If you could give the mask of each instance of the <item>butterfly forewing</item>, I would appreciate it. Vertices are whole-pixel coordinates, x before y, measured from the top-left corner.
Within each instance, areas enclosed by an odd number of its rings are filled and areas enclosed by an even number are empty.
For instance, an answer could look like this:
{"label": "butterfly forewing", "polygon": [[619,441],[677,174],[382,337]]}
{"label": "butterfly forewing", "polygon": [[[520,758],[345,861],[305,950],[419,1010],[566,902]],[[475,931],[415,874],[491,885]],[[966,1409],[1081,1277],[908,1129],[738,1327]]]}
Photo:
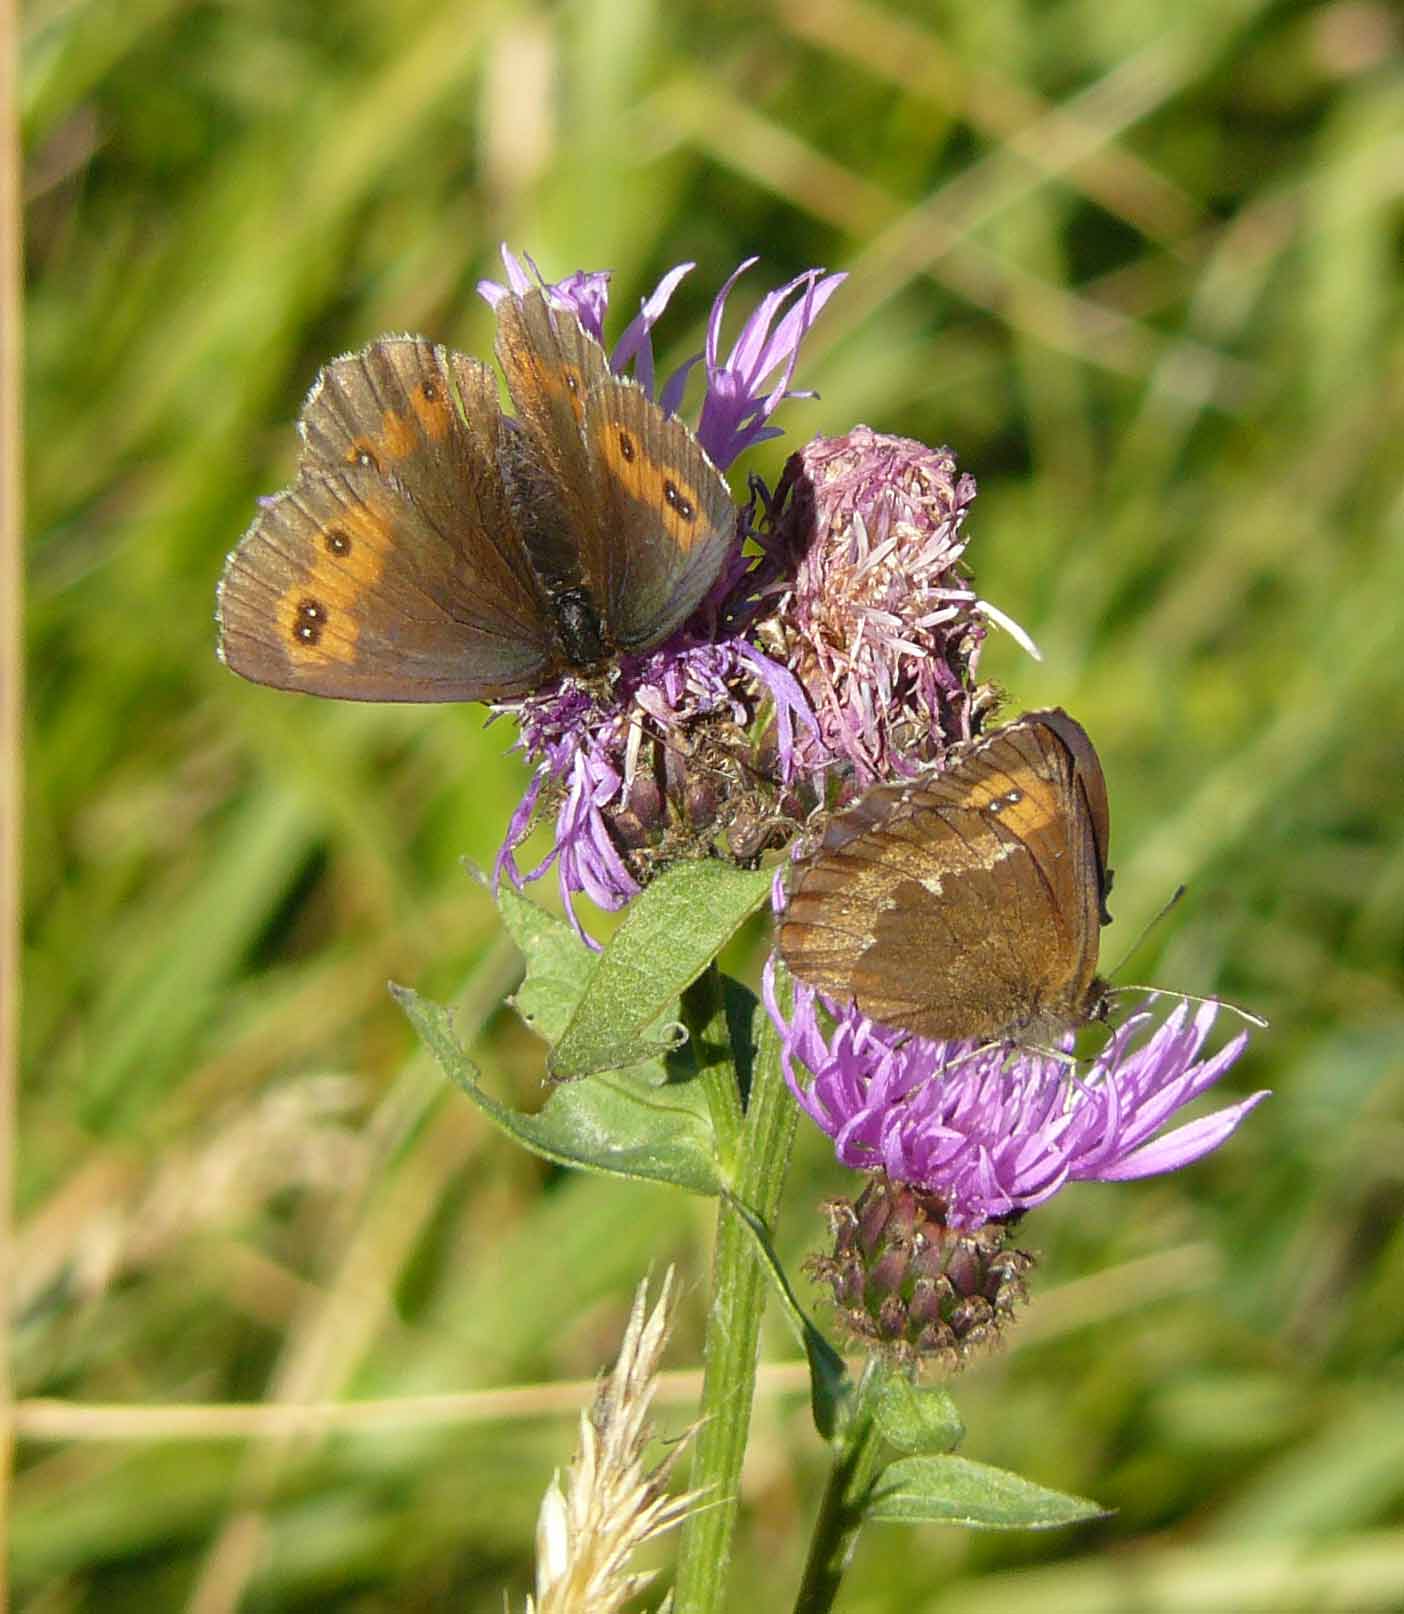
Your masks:
{"label": "butterfly forewing", "polygon": [[495,379],[485,366],[413,337],[386,338],[326,366],[309,394],[299,425],[307,448],[295,488],[269,501],[230,560],[220,591],[221,652],[232,669],[257,681],[339,698],[422,701],[508,698],[527,693],[551,673],[556,660],[538,585],[523,555],[496,459],[501,420]]}
{"label": "butterfly forewing", "polygon": [[608,547],[604,560],[606,616],[614,643],[622,650],[646,650],[670,636],[694,610],[715,581],[734,540],[736,514],[726,484],[696,440],[675,417],[666,416],[636,385],[611,379],[587,396],[582,428],[596,485],[596,496],[618,541]]}
{"label": "butterfly forewing", "polygon": [[1095,1003],[1098,927],[1103,911],[1107,820],[1105,786],[1090,741],[1066,713],[1032,713],[984,741],[946,772],[915,786],[878,788],[834,821],[815,859],[800,872],[780,929],[780,950],[795,975],[874,1019],[929,1037],[992,1040],[1059,1029],[1086,1020]]}
{"label": "butterfly forewing", "polygon": [[[447,542],[475,550],[489,546],[522,592],[535,595],[536,583],[522,553],[512,506],[499,469],[499,447],[503,424],[495,376],[484,364],[408,335],[382,339],[325,367],[309,395],[299,423],[306,450],[302,469],[342,469],[356,464],[375,473],[386,486],[410,503]],[[486,555],[476,568],[486,574],[493,564]]]}
{"label": "butterfly forewing", "polygon": [[1082,870],[1087,876],[1083,889],[1095,888],[1096,913],[1099,924],[1111,923],[1106,909],[1105,898],[1111,887],[1111,872],[1108,866],[1109,838],[1109,808],[1104,775],[1095,751],[1084,729],[1059,708],[1039,714],[1042,726],[1066,746],[1073,777],[1085,805],[1087,835],[1081,847]]}
{"label": "butterfly forewing", "polygon": [[604,349],[569,310],[552,307],[543,291],[535,289],[519,297],[502,299],[497,306],[498,328],[496,351],[519,422],[535,438],[562,481],[588,480],[579,430],[587,394],[613,375]]}
{"label": "butterfly forewing", "polygon": [[603,614],[608,549],[613,539],[594,491],[595,480],[581,431],[585,396],[611,376],[605,352],[571,313],[551,307],[540,290],[519,297],[503,299],[498,306],[497,356],[504,372],[515,412],[516,432],[504,445],[504,469],[519,511],[524,540],[532,564],[554,597],[575,589],[583,591],[597,617]]}
{"label": "butterfly forewing", "polygon": [[570,313],[550,307],[539,291],[499,306],[499,356],[530,449],[518,477],[535,479],[532,502],[536,516],[527,540],[534,559],[558,589],[581,584],[599,614],[610,650],[642,652],[661,642],[679,627],[715,581],[733,538],[736,516],[725,482],[686,427],[660,409],[636,384],[613,375],[603,350]]}

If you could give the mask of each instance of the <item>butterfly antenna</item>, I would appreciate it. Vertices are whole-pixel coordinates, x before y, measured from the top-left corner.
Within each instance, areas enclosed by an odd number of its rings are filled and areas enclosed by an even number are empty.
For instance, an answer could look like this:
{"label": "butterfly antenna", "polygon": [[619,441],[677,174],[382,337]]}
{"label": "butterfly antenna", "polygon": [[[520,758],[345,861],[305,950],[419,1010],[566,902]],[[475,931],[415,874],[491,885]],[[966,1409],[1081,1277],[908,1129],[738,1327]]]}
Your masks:
{"label": "butterfly antenna", "polygon": [[1139,949],[1153,929],[1168,915],[1184,896],[1187,888],[1184,884],[1179,884],[1169,898],[1146,924],[1113,970],[1108,973],[1113,977],[1119,973]]}
{"label": "butterfly antenna", "polygon": [[1107,988],[1108,994],[1121,994],[1139,991],[1227,1009],[1249,1024],[1260,1029],[1267,1029],[1270,1023],[1267,1019],[1229,1000],[1218,997],[1202,996],[1173,989],[1139,984],[1126,984]]}
{"label": "butterfly antenna", "polygon": [[[1137,991],[1171,996],[1187,1002],[1216,1005],[1227,1009],[1248,1023],[1260,1029],[1266,1029],[1270,1024],[1265,1018],[1231,1001],[1216,997],[1207,997],[1170,989],[1137,984],[1125,984],[1107,987],[1107,995],[1118,995]],[[1178,903],[1185,894],[1187,887],[1181,884],[1144,927],[1131,947],[1110,974],[1114,977],[1129,962],[1151,931]]]}

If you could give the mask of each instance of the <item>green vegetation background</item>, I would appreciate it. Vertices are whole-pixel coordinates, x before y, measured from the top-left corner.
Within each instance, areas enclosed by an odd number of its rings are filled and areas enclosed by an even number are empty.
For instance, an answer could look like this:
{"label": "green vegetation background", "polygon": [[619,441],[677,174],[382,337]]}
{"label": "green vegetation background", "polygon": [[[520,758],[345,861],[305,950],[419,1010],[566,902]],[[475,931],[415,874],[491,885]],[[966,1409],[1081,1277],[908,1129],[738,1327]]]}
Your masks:
{"label": "green vegetation background", "polygon": [[[1025,1538],[876,1528],[863,1539],[842,1606],[853,1611],[1398,1608],[1404,1600],[1404,1434],[1401,1066],[1404,308],[1399,297],[1404,98],[1399,14],[1371,1],[909,4],[784,0],[768,7],[628,0],[560,5],[33,0],[26,23],[31,611],[27,979],[16,1345],[20,1394],[134,1408],[406,1396],[586,1378],[611,1358],[637,1278],[676,1261],[689,1282],[671,1364],[695,1363],[712,1208],[679,1196],[550,1172],[505,1144],[428,1070],[383,985],[391,977],[457,1003],[496,1090],[535,1103],[543,1053],[501,1005],[516,965],[460,858],[489,861],[524,779],[505,721],[484,730],[481,708],[363,709],[283,696],[238,682],[213,659],[212,594],[225,552],[293,464],[295,410],[320,361],[388,329],[416,329],[481,354],[492,324],[473,290],[506,238],[552,274],[610,265],[624,310],[671,264],[698,261],[661,334],[671,360],[697,349],[711,292],[742,256],[761,254],[749,295],[816,262],[852,275],[806,350],[801,379],[823,395],[784,410],[789,445],[860,422],[952,446],[981,485],[970,552],[982,590],[1037,637],[1043,664],[998,641],[984,664],[1022,707],[1060,701],[1095,735],[1111,786],[1117,878],[1108,963],[1181,879],[1190,893],[1136,957],[1132,977],[1237,997],[1273,1017],[1229,1085],[1276,1092],[1221,1154],[1172,1180],[1070,1190],[1024,1225],[1045,1260],[1013,1346],[963,1376],[968,1453],[1117,1508],[1100,1526]],[[466,1609],[521,1606],[540,1491],[574,1446],[574,1417],[547,1407],[328,1438],[176,1439],[137,1418],[124,1439],[22,1441],[11,1575],[34,1610]],[[823,1464],[795,1379],[761,1397],[747,1477],[737,1608],[788,1605]],[[819,1139],[804,1135],[780,1243],[793,1264],[822,1239],[817,1200],[848,1186]],[[742,466],[774,476],[787,448],[770,444]],[[777,1321],[765,1355],[794,1358]]]}

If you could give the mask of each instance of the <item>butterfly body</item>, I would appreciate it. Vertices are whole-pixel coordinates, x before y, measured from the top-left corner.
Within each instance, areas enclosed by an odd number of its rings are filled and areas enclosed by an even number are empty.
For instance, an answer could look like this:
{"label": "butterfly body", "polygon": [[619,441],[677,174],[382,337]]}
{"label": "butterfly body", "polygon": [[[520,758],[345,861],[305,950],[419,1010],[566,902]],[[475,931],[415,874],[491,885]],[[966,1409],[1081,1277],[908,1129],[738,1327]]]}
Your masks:
{"label": "butterfly body", "polygon": [[515,413],[502,413],[495,374],[485,364],[415,337],[387,337],[325,367],[299,416],[304,450],[293,487],[267,500],[227,563],[219,592],[220,655],[233,670],[259,683],[331,697],[384,701],[507,700],[523,698],[565,674],[592,674],[623,653],[651,650],[677,630],[713,584],[734,541],[736,515],[725,483],[693,435],[634,384],[613,374],[603,350],[575,319],[536,291],[500,304],[498,350]]}
{"label": "butterfly body", "polygon": [[1096,974],[1100,925],[1107,921],[1109,807],[1100,763],[1085,730],[1061,710],[1033,712],[978,742],[947,770],[927,780],[875,788],[830,823],[818,851],[798,872],[779,930],[779,950],[795,976],[872,1019],[937,1040],[1048,1042],[1103,1012],[1106,987]]}

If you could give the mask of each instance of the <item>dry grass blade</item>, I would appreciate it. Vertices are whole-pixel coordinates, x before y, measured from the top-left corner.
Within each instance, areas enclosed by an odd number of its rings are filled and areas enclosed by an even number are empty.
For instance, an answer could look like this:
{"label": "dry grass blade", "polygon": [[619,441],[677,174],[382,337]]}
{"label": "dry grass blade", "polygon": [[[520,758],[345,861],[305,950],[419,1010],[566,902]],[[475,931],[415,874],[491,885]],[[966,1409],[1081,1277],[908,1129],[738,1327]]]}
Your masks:
{"label": "dry grass blade", "polygon": [[653,1311],[646,1313],[647,1281],[639,1285],[619,1357],[612,1372],[601,1384],[590,1411],[581,1415],[581,1442],[563,1491],[557,1475],[544,1496],[537,1524],[537,1590],[527,1606],[530,1614],[602,1614],[620,1607],[649,1583],[653,1572],[630,1572],[628,1562],[638,1546],[680,1523],[697,1502],[701,1493],[668,1494],[667,1479],[686,1438],[675,1443],[655,1467],[646,1469],[642,1457],[653,1433],[649,1414],[658,1379],[658,1362],[672,1326],[674,1272],[669,1268]]}

